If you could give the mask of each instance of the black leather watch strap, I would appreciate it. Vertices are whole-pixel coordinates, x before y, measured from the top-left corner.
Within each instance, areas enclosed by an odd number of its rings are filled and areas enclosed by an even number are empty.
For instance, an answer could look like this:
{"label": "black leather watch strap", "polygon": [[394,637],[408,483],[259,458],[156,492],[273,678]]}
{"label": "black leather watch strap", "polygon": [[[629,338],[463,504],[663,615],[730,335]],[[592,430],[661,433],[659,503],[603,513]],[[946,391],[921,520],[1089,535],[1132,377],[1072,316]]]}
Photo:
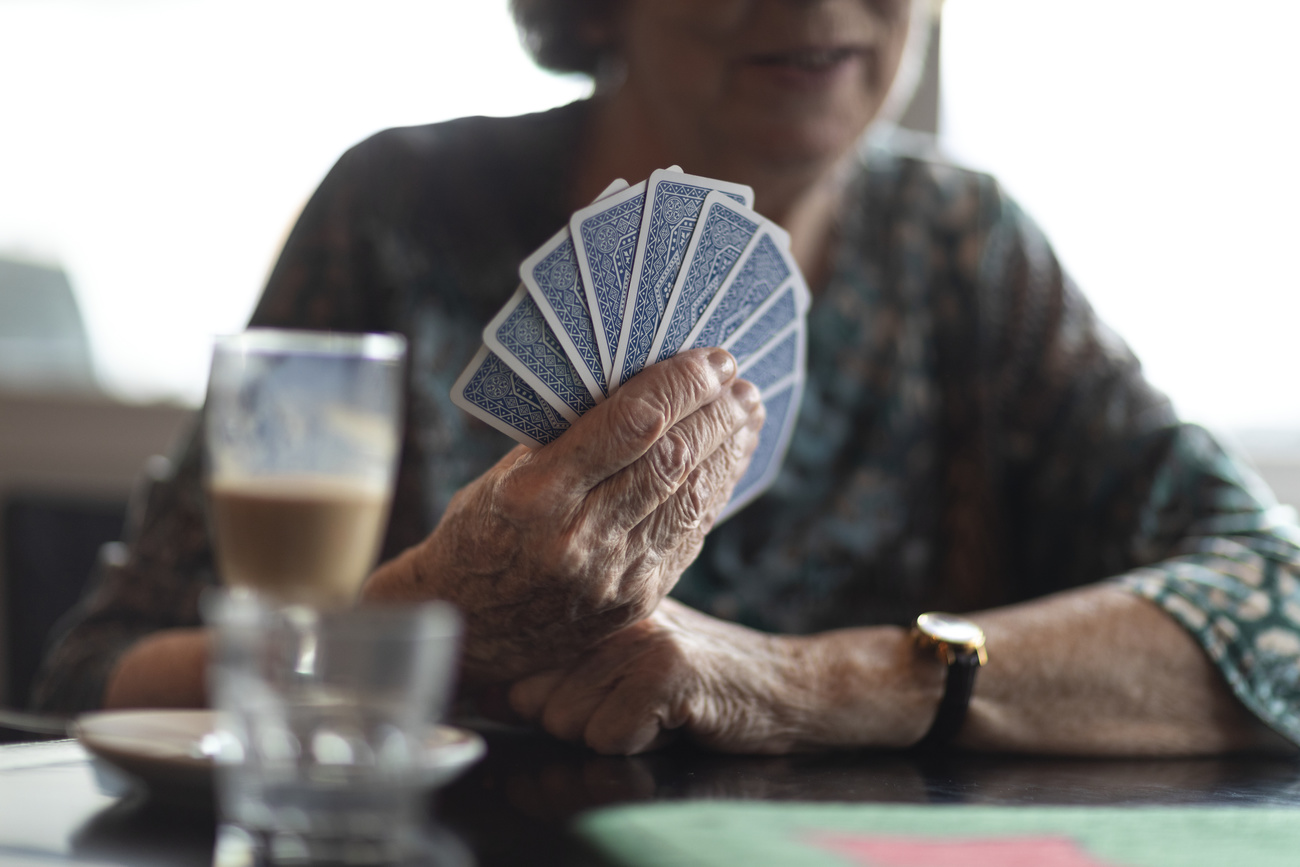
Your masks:
{"label": "black leather watch strap", "polygon": [[976,674],[980,666],[980,659],[975,651],[960,651],[955,653],[953,660],[948,666],[944,693],[933,721],[928,731],[913,747],[918,750],[930,750],[944,746],[954,739],[964,723],[971,698]]}

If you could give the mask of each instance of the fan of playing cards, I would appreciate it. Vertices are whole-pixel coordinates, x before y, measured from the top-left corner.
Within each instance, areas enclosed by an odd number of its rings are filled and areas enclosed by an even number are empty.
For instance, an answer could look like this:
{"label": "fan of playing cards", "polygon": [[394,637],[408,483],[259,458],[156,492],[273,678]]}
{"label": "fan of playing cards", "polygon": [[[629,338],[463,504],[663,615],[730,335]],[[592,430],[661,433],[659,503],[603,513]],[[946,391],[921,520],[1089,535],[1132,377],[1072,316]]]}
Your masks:
{"label": "fan of playing cards", "polygon": [[520,264],[522,285],[483,331],[484,344],[452,388],[454,403],[531,448],[547,444],[643,368],[692,347],[724,347],[736,358],[741,376],[759,387],[767,414],[758,447],[719,520],[730,516],[769,486],[780,468],[798,410],[804,382],[805,316],[809,302],[808,290],[790,252],[787,232],[753,211],[753,192],[749,187],[686,174],[673,166],[632,187],[617,180],[591,205],[573,214],[570,223]]}

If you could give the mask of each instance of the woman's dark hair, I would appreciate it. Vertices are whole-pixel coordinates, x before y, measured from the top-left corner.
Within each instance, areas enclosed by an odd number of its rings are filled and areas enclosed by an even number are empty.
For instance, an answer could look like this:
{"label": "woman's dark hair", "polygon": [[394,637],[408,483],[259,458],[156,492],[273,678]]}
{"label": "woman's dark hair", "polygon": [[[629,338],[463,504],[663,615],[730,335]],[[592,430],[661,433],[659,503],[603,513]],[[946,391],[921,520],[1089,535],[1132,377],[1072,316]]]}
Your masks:
{"label": "woman's dark hair", "polygon": [[576,72],[595,76],[603,48],[596,34],[609,22],[618,0],[510,0],[510,7],[525,47],[540,66],[558,72]]}

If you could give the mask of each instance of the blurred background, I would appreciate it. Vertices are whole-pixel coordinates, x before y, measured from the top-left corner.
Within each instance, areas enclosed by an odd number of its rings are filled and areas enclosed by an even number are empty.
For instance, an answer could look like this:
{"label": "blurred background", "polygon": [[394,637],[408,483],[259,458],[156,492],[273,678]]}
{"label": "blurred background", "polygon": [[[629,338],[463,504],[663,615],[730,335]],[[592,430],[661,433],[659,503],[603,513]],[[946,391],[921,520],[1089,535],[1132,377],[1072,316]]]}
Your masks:
{"label": "blurred background", "polygon": [[[287,230],[322,176],[347,147],[379,129],[474,114],[507,115],[545,109],[588,94],[588,82],[537,71],[521,49],[504,0],[0,0],[0,408],[1,602],[8,613],[0,667],[11,703],[22,703],[31,649],[78,590],[103,541],[120,535],[126,493],[148,455],[164,452],[203,396],[212,335],[242,328]],[[1300,112],[1295,108],[1300,56],[1290,43],[1300,27],[1300,5],[1291,0],[1238,0],[1230,5],[1174,0],[947,0],[922,87],[905,123],[933,134],[956,160],[994,173],[1045,228],[1069,269],[1107,321],[1137,350],[1154,382],[1172,396],[1183,415],[1227,433],[1247,451],[1286,502],[1300,502],[1300,390],[1295,387],[1300,280],[1293,262],[1300,230]]]}

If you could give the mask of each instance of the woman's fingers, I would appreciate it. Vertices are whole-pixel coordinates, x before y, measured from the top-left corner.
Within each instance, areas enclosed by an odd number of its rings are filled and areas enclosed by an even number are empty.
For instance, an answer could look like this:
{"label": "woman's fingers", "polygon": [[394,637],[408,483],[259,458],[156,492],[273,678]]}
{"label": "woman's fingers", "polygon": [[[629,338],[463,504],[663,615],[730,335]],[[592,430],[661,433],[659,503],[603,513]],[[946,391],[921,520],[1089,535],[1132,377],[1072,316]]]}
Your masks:
{"label": "woman's fingers", "polygon": [[[538,721],[549,734],[564,740],[587,743],[601,753],[627,753],[643,751],[658,739],[670,714],[663,704],[674,683],[681,677],[685,661],[659,625],[645,620],[624,629],[582,657],[564,673],[550,672],[520,681],[510,692],[512,707],[524,717]],[[673,728],[681,724],[681,720],[672,719]]]}
{"label": "woman's fingers", "polygon": [[528,720],[538,720],[556,687],[565,679],[565,671],[558,669],[551,669],[532,675],[517,682],[511,686],[507,697],[511,709],[521,717]]}
{"label": "woman's fingers", "polygon": [[[542,520],[552,527],[569,527],[585,546],[614,541],[622,548],[627,534],[677,493],[690,480],[710,482],[716,474],[695,474],[701,465],[763,412],[757,388],[735,378],[735,362],[726,350],[692,350],[650,367],[577,422],[560,440],[501,467],[502,510],[509,524],[524,526]],[[712,501],[713,490],[683,491],[676,508],[684,513],[684,521],[663,520],[664,528],[700,522],[703,507]]]}
{"label": "woman's fingers", "polygon": [[609,692],[625,675],[625,669],[647,650],[656,639],[657,631],[650,623],[642,621],[625,628],[588,652],[578,660],[548,689],[544,700],[540,706],[532,702],[539,688],[530,686],[531,695],[521,695],[518,710],[526,703],[535,712],[531,718],[538,720],[547,731],[560,739],[576,741],[581,739],[588,720]]}
{"label": "woman's fingers", "polygon": [[669,510],[677,516],[665,519],[664,526],[688,528],[700,521],[715,492],[709,486],[720,478],[717,472],[699,473],[699,469],[722,455],[723,464],[734,463],[737,451],[743,448],[744,432],[763,412],[757,389],[748,382],[736,380],[713,402],[699,409],[669,430],[638,460],[597,487],[589,496],[587,509],[590,514],[604,516],[613,532],[627,532],[671,502]]}
{"label": "woman's fingers", "polygon": [[668,728],[661,714],[652,708],[645,707],[642,700],[630,706],[626,703],[626,697],[616,691],[593,712],[583,733],[583,739],[591,749],[604,755],[634,755],[655,749],[669,742],[676,735],[676,731]]}
{"label": "woman's fingers", "polygon": [[730,354],[720,348],[686,352],[644,370],[605,401],[582,417],[566,434],[550,446],[538,452],[533,465],[536,469],[557,474],[560,487],[583,495],[623,469],[642,458],[668,431],[701,408],[717,400],[734,378],[737,365]]}
{"label": "woman's fingers", "polygon": [[[758,410],[741,429],[726,439],[698,465],[682,485],[633,529],[634,548],[666,553],[675,549],[690,549],[701,541],[730,497],[735,486],[742,477],[757,446],[764,418],[760,403]],[[693,559],[695,551],[689,550],[689,559]]]}

